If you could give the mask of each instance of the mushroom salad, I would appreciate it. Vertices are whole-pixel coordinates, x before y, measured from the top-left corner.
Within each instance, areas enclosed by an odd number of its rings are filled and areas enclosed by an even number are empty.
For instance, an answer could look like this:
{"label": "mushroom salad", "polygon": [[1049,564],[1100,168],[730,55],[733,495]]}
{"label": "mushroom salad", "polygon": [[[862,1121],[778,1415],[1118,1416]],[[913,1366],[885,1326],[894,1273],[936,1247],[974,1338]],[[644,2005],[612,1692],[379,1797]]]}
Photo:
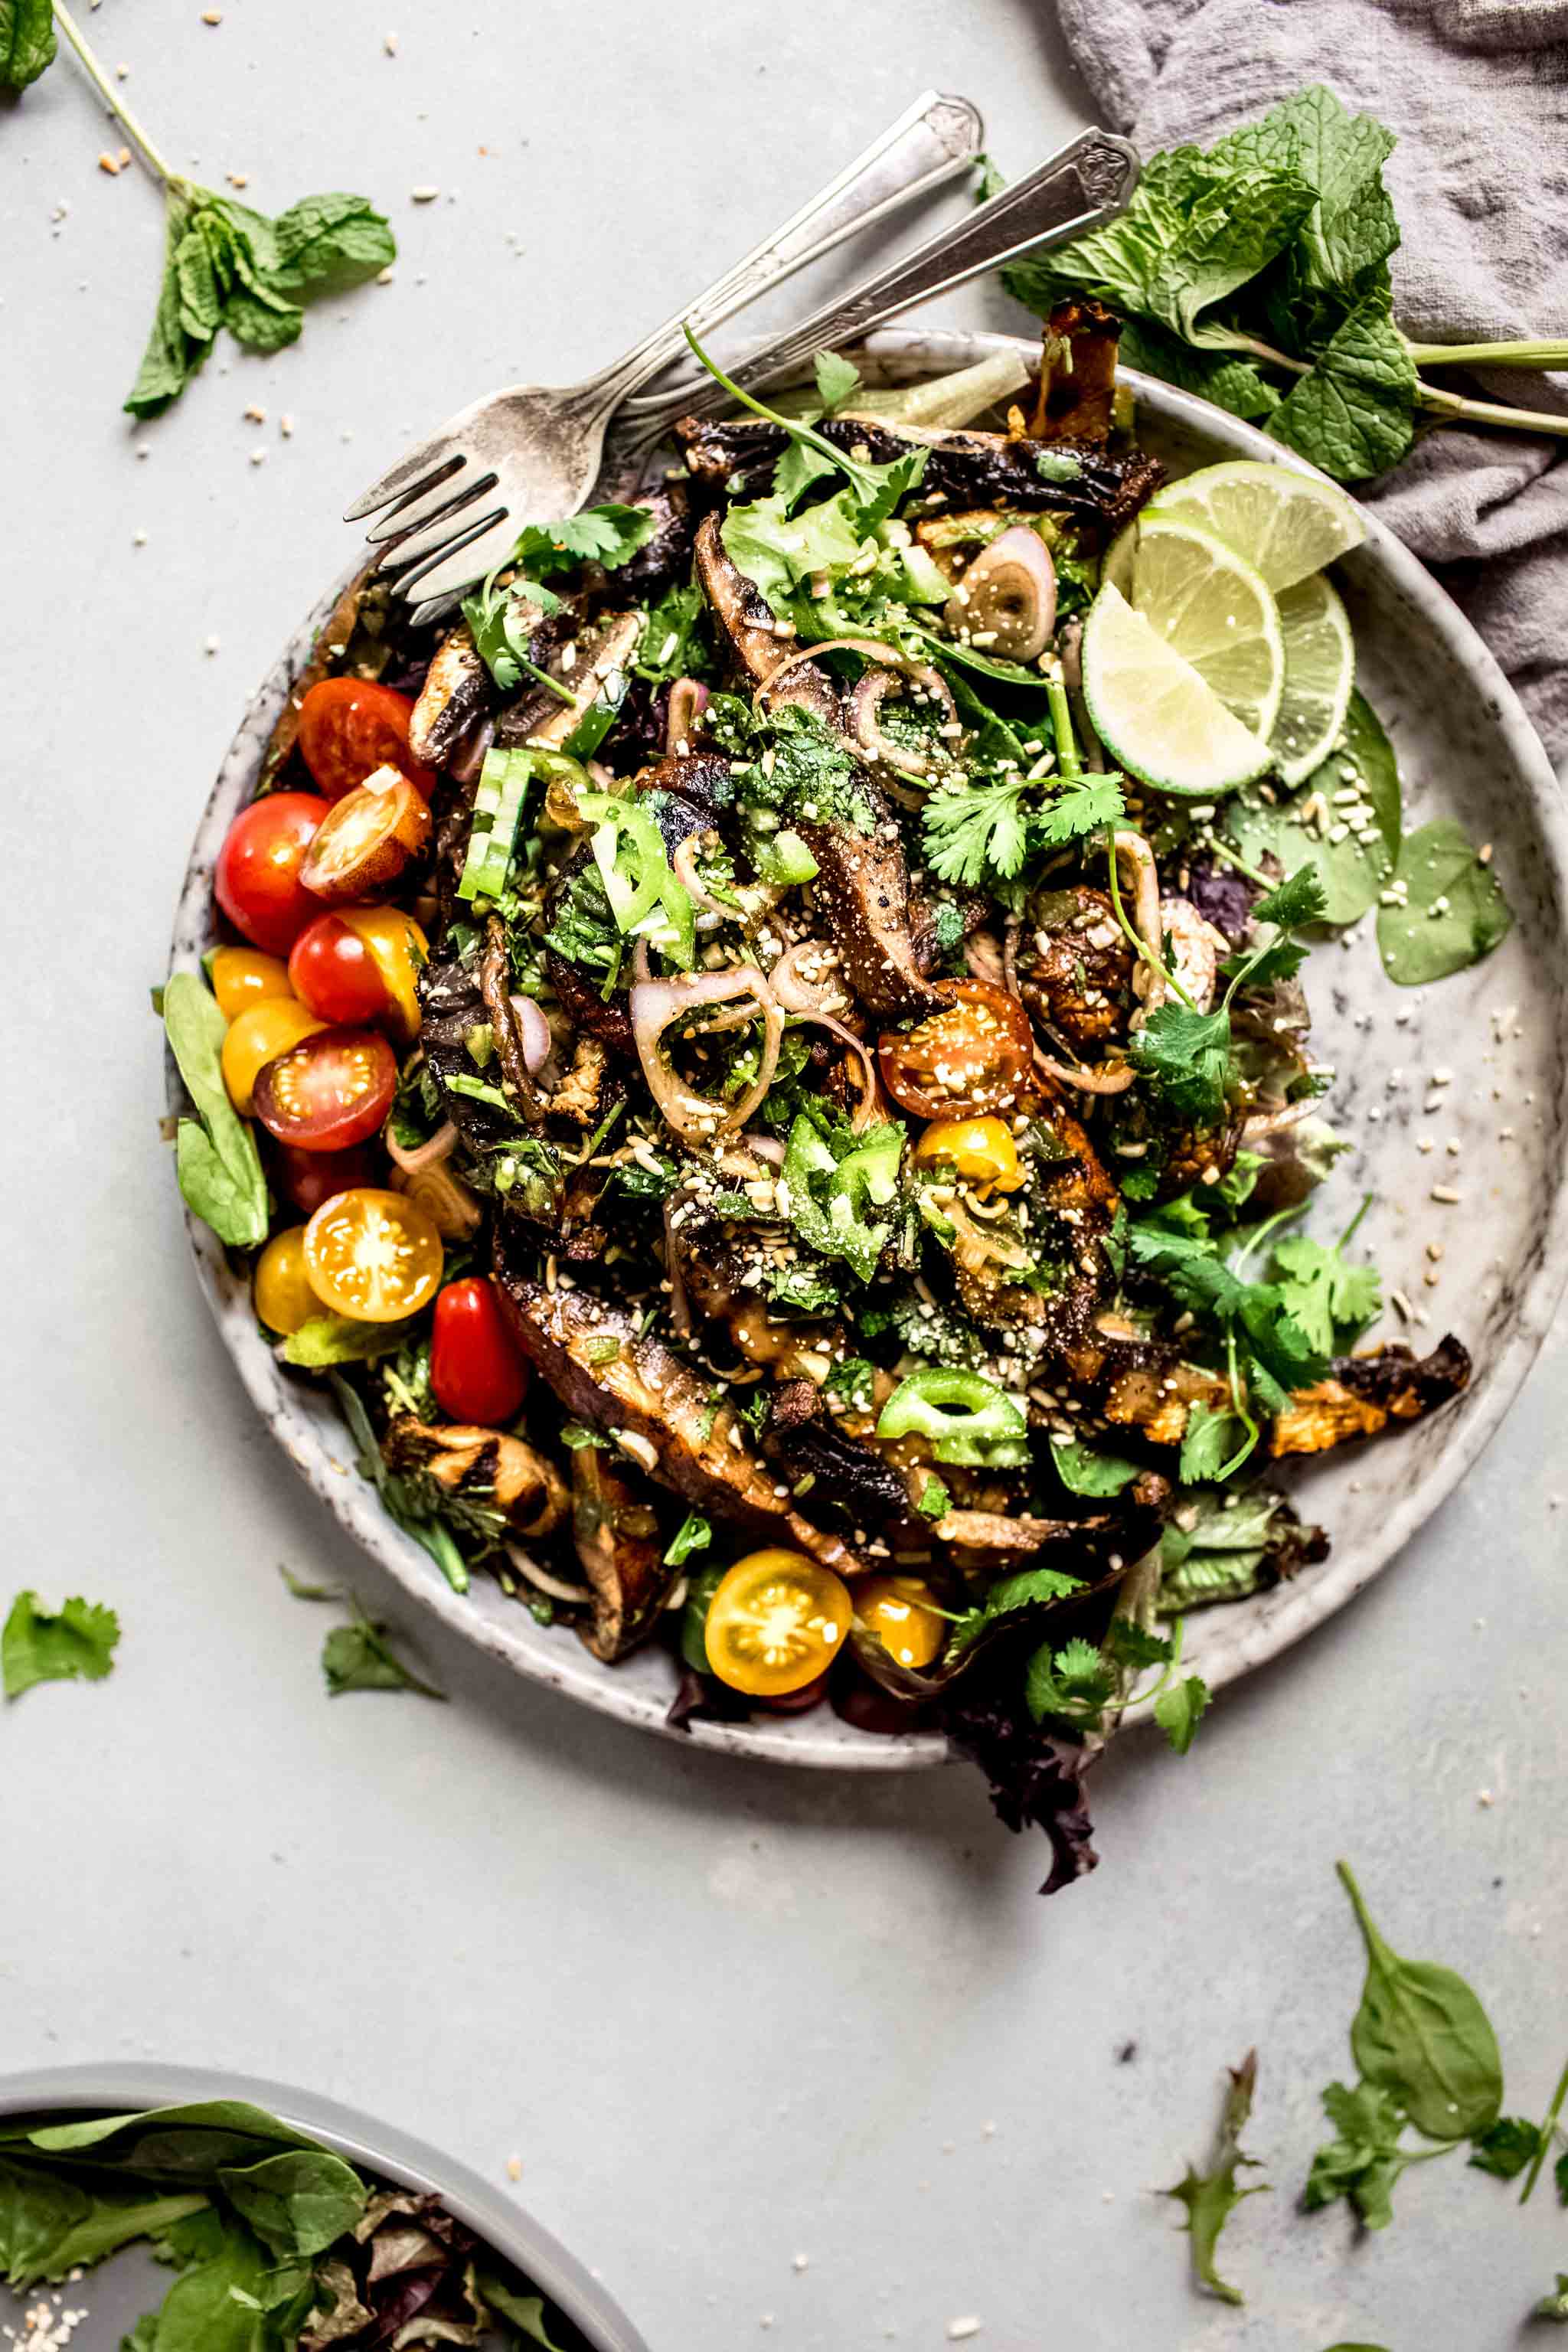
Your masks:
{"label": "mushroom salad", "polygon": [[418,628],[382,580],[355,582],[325,625],[214,875],[223,942],[162,994],[192,1109],[175,1141],[185,1199],[251,1266],[256,1312],[284,1364],[331,1383],[386,1508],[461,1590],[479,1572],[614,1668],[644,1643],[671,1653],[672,1723],[829,1706],[868,1734],[935,1729],[982,1765],[1003,1821],[1049,1835],[1049,1892],[1094,1864],[1082,1773],[1119,1722],[1145,1708],[1184,1751],[1208,1696],[1180,1654],[1187,1614],[1309,1570],[1329,1546],[1271,1481],[1273,1465],[1410,1423],[1466,1385],[1463,1345],[1358,1347],[1382,1309],[1378,1275],[1354,1249],[1295,1229],[1342,1140],[1324,1119],[1300,967],[1338,908],[1316,866],[1256,822],[1321,803],[1361,839],[1382,739],[1325,567],[1363,535],[1343,494],[1280,467],[1232,462],[1171,484],[1137,442],[1110,315],[1081,301],[1052,314],[1036,371],[1009,352],[937,383],[874,390],[837,354],[775,408],[736,394],[731,422],[689,421],[618,500],[523,530],[510,560],[443,623]]}

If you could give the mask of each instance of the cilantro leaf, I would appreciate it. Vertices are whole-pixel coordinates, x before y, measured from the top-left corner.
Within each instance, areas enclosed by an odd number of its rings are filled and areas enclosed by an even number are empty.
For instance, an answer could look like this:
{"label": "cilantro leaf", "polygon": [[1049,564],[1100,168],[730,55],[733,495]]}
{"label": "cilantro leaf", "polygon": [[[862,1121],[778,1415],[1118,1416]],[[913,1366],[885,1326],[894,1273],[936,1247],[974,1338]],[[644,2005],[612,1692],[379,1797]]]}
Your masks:
{"label": "cilantro leaf", "polygon": [[816,573],[835,573],[858,560],[868,534],[849,491],[842,490],[792,518],[789,499],[777,491],[765,499],[728,508],[721,527],[721,540],[730,558],[768,600],[786,598],[799,583]]}
{"label": "cilantro leaf", "polygon": [[1102,1650],[1118,1664],[1135,1671],[1171,1662],[1173,1653],[1172,1640],[1155,1634],[1131,1619],[1116,1615],[1111,1621],[1102,1643]]}
{"label": "cilantro leaf", "polygon": [[1042,806],[1031,829],[1040,845],[1059,846],[1117,821],[1126,813],[1120,775],[1086,773],[1071,782]]}
{"label": "cilantro leaf", "polygon": [[963,1612],[953,1628],[949,1652],[956,1655],[1001,1618],[1034,1605],[1049,1604],[1082,1590],[1082,1580],[1061,1571],[1048,1569],[1032,1569],[1004,1577],[992,1585],[983,1603]]}
{"label": "cilantro leaf", "polygon": [[18,1592],[0,1633],[0,1678],[6,1698],[13,1699],[40,1682],[73,1678],[101,1679],[110,1673],[120,1635],[119,1621],[112,1609],[78,1597],[66,1600],[58,1615],[45,1611],[34,1591]]}
{"label": "cilantro leaf", "polygon": [[1215,2259],[1219,2236],[1235,2210],[1247,2196],[1267,2192],[1268,2183],[1237,2187],[1238,2169],[1259,2168],[1240,2147],[1240,2136],[1250,2116],[1257,2074],[1257,2052],[1250,2052],[1238,2068],[1230,2070],[1230,2082],[1207,2170],[1201,2173],[1190,2164],[1181,2182],[1162,2193],[1184,2204],[1187,2215],[1183,2227],[1190,2233],[1193,2271],[1197,2281],[1217,2298],[1239,2306],[1244,2299],[1239,2290],[1218,2276]]}
{"label": "cilantro leaf", "polygon": [[858,368],[843,355],[830,352],[817,353],[813,363],[817,391],[826,409],[831,412],[844,405],[860,387],[862,380]]}
{"label": "cilantro leaf", "polygon": [[433,1699],[445,1700],[446,1694],[422,1679],[401,1661],[388,1643],[385,1625],[368,1618],[357,1600],[351,1597],[354,1622],[330,1632],[322,1647],[321,1664],[329,1694],[335,1696],[351,1691],[376,1689],[410,1689]]}
{"label": "cilantro leaf", "polygon": [[676,1533],[664,1555],[664,1565],[680,1567],[695,1553],[707,1549],[710,1543],[712,1531],[710,1524],[700,1513],[689,1512]]}
{"label": "cilantro leaf", "polygon": [[1155,1696],[1152,1712],[1173,1751],[1184,1756],[1190,1750],[1199,1721],[1210,1704],[1211,1695],[1202,1676],[1189,1675],[1171,1683]]}
{"label": "cilantro leaf", "polygon": [[941,879],[962,887],[980,887],[989,869],[1006,880],[1019,872],[1026,854],[1026,829],[1021,803],[1028,783],[1023,773],[990,782],[940,787],[925,801],[922,824],[926,860]]}
{"label": "cilantro leaf", "polygon": [[55,59],[57,46],[50,0],[0,0],[0,85],[20,90],[37,79]]}
{"label": "cilantro leaf", "polygon": [[1542,2128],[1530,2119],[1503,2116],[1472,2137],[1468,2166],[1504,2180],[1512,2180],[1533,2161],[1541,2147]]}
{"label": "cilantro leaf", "polygon": [[1399,2145],[1405,2120],[1389,2093],[1363,2081],[1352,2087],[1333,2082],[1322,2093],[1322,2105],[1336,2136],[1314,2154],[1303,2197],[1305,2209],[1315,2211],[1343,2196],[1349,2200],[1368,2230],[1383,2229],[1394,2220],[1392,2192],[1404,2169],[1412,2162],[1423,2160],[1423,2153]]}
{"label": "cilantro leaf", "polygon": [[1139,1475],[1139,1465],[1114,1454],[1102,1452],[1075,1440],[1052,1441],[1051,1454],[1058,1476],[1068,1492],[1084,1496],[1104,1496],[1118,1494]]}
{"label": "cilantro leaf", "polygon": [[1326,1357],[1346,1352],[1382,1311],[1381,1281],[1375,1267],[1349,1265],[1337,1246],[1324,1246],[1305,1236],[1292,1235],[1279,1241],[1273,1250],[1273,1265],[1286,1307],[1313,1346]]}
{"label": "cilantro leaf", "polygon": [[657,525],[652,510],[646,506],[610,502],[552,522],[525,525],[516,541],[511,562],[541,580],[555,577],[590,561],[610,570],[621,567],[652,538]]}
{"label": "cilantro leaf", "polygon": [[1209,1483],[1219,1478],[1234,1455],[1244,1446],[1247,1433],[1244,1425],[1234,1412],[1214,1410],[1200,1399],[1190,1407],[1179,1456],[1179,1475],[1184,1485]]}
{"label": "cilantro leaf", "polygon": [[1230,1066],[1231,1035],[1228,1013],[1223,1007],[1204,1014],[1173,1000],[1161,1003],[1131,1041],[1131,1059],[1174,1112],[1195,1126],[1213,1125],[1222,1116]]}
{"label": "cilantro leaf", "polygon": [[1269,921],[1284,929],[1295,929],[1322,920],[1326,903],[1321,880],[1313,866],[1301,866],[1258,899],[1252,909],[1254,919]]}

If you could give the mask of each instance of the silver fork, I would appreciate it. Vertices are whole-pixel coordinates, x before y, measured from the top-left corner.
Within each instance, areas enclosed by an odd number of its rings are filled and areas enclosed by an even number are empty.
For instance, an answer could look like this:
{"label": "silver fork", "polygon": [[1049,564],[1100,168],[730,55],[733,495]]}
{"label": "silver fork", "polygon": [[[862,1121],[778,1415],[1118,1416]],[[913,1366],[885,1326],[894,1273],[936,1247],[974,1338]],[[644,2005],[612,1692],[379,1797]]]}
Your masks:
{"label": "silver fork", "polygon": [[[1104,223],[1124,209],[1137,185],[1140,161],[1131,142],[1091,127],[1031,173],[976,210],[957,227],[940,231],[926,244],[881,270],[847,295],[833,299],[802,322],[766,340],[727,369],[732,382],[747,388],[765,383],[823,351],[857,341],[906,309],[935,298],[1029,251],[1047,250]],[[625,454],[658,444],[679,415],[710,417],[735,408],[731,395],[710,375],[690,376],[626,404],[620,445]]]}
{"label": "silver fork", "polygon": [[[617,405],[676,359],[689,356],[682,326],[710,329],[858,232],[942,186],[974,163],[984,141],[984,124],[976,109],[965,99],[927,91],[792,219],[616,362],[579,384],[565,387],[516,386],[494,393],[455,415],[398,461],[346,509],[345,520],[355,520],[389,509],[367,539],[391,557],[401,592],[428,603],[447,596],[487,572],[504,556],[523,522],[570,515],[584,503],[599,470],[605,428]],[[482,512],[472,510],[493,491]]]}

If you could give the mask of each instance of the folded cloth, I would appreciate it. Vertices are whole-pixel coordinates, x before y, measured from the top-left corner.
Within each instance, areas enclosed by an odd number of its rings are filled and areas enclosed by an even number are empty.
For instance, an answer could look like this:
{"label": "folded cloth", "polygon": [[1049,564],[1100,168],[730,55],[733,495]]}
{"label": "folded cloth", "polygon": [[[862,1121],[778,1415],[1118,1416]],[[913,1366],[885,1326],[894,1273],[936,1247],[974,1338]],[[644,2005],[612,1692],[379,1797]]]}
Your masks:
{"label": "folded cloth", "polygon": [[[1187,142],[1204,145],[1308,82],[1328,80],[1345,105],[1373,112],[1401,141],[1384,169],[1405,237],[1392,263],[1396,319],[1413,340],[1439,343],[1568,336],[1568,0],[1058,0],[1059,18],[1075,61],[1110,126],[1129,132],[1143,153]],[[1555,762],[1568,761],[1568,442],[1545,436],[1445,428],[1429,432],[1394,473],[1359,493],[1442,580],[1509,673]],[[1479,369],[1475,382],[1489,398],[1568,415],[1568,375]]]}

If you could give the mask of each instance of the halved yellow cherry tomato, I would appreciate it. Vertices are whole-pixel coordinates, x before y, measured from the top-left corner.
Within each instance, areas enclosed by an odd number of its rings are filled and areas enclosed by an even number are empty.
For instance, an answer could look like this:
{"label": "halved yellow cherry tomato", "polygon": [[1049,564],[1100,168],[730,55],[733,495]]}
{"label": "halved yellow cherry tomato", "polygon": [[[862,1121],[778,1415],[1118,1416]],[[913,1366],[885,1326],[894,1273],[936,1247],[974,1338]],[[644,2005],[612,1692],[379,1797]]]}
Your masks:
{"label": "halved yellow cherry tomato", "polygon": [[401,1193],[374,1188],[353,1188],[332,1195],[314,1213],[304,1231],[303,1257],[310,1285],[329,1309],[351,1319],[375,1323],[400,1320],[424,1307],[439,1288],[444,1261],[443,1241],[432,1222]]}
{"label": "halved yellow cherry tomato", "polygon": [[213,991],[226,1021],[231,1021],[246,1009],[265,1000],[287,999],[294,994],[285,961],[250,947],[223,946],[214,950],[209,962],[209,975]]}
{"label": "halved yellow cherry tomato", "polygon": [[222,1048],[221,1064],[224,1084],[236,1110],[242,1116],[251,1115],[255,1082],[263,1066],[326,1025],[296,998],[266,997],[238,1013],[228,1027]]}
{"label": "halved yellow cherry tomato", "polygon": [[307,1321],[326,1312],[323,1302],[311,1288],[306,1270],[303,1246],[305,1227],[300,1224],[277,1234],[268,1244],[258,1261],[253,1282],[253,1301],[258,1318],[272,1330],[287,1337],[299,1329]]}
{"label": "halved yellow cherry tomato", "polygon": [[916,1163],[950,1162],[962,1179],[1008,1193],[1020,1188],[1024,1180],[1013,1135],[1004,1120],[994,1116],[939,1120],[927,1127],[913,1151]]}
{"label": "halved yellow cherry tomato", "polygon": [[418,1034],[420,1014],[416,988],[416,974],[428,957],[427,940],[419,925],[401,909],[387,906],[364,908],[342,906],[333,909],[337,916],[363,940],[374,961],[392,1000],[395,1023],[407,1041]]}
{"label": "halved yellow cherry tomato", "polygon": [[710,1664],[720,1680],[750,1696],[773,1696],[798,1690],[822,1675],[841,1649],[854,1611],[848,1590],[837,1576],[804,1555],[785,1549],[767,1549],[747,1556],[731,1567],[714,1591],[703,1633]]}
{"label": "halved yellow cherry tomato", "polygon": [[917,1670],[930,1664],[942,1647],[946,1628],[929,1584],[914,1577],[879,1574],[858,1580],[854,1591],[856,1617],[878,1638],[900,1665]]}

